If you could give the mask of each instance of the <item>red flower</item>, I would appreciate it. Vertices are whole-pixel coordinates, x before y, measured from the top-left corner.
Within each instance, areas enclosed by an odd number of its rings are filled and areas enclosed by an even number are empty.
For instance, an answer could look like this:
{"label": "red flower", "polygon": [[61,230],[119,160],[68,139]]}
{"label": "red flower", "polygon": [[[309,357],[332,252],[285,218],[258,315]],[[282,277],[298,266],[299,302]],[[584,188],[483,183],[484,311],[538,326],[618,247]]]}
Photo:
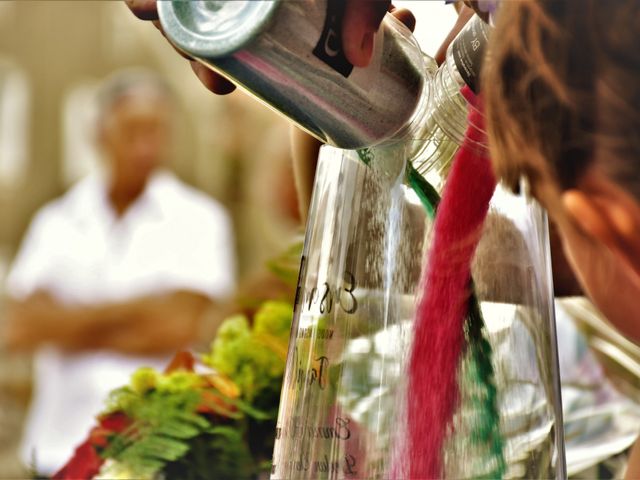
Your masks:
{"label": "red flower", "polygon": [[238,409],[232,404],[228,402],[222,397],[210,391],[204,390],[201,394],[201,401],[196,408],[197,413],[218,415],[224,418],[232,416]]}
{"label": "red flower", "polygon": [[164,373],[170,373],[177,370],[182,370],[190,372],[194,372],[195,360],[194,355],[187,351],[178,351],[175,355],[169,364],[165,369]]}
{"label": "red flower", "polygon": [[125,413],[121,412],[114,412],[109,414],[99,417],[99,425],[104,429],[108,430],[113,433],[120,433],[131,424],[131,420]]}

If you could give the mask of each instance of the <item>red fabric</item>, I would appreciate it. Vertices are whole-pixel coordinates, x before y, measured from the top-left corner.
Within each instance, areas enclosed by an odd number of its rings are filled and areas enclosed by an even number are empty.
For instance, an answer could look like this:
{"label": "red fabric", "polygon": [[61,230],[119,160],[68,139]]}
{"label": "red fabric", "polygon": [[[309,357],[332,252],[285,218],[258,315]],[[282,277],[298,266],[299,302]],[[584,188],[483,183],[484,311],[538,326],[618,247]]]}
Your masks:
{"label": "red fabric", "polygon": [[78,447],[77,447],[72,458],[64,467],[54,474],[52,480],[79,480],[90,479],[99,473],[101,467],[104,461],[99,455],[89,439],[88,439]]}
{"label": "red fabric", "polygon": [[87,439],[80,445],[76,449],[72,457],[52,478],[54,480],[80,480],[91,479],[98,474],[105,460],[99,454],[96,447],[103,448],[107,446],[111,435],[121,432],[131,424],[130,419],[124,414],[120,412],[115,412],[99,418],[99,425],[95,427],[91,430]]}
{"label": "red fabric", "polygon": [[443,477],[442,450],[459,398],[457,378],[464,338],[463,326],[470,294],[469,288],[471,275],[470,266],[496,184],[487,152],[477,146],[478,142],[486,144],[484,132],[480,103],[469,90],[462,93],[470,102],[469,125],[463,144],[457,153],[443,193],[435,221],[432,247],[423,278],[424,292],[417,309],[414,343],[409,364],[408,418],[409,426],[410,479],[434,479]]}

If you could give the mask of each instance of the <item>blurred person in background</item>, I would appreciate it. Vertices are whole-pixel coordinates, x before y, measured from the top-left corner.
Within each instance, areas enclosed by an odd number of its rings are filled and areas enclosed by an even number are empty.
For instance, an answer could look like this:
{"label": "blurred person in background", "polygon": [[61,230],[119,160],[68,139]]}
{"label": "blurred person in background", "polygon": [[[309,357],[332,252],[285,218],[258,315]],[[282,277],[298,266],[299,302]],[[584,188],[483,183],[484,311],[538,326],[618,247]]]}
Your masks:
{"label": "blurred person in background", "polygon": [[207,196],[183,184],[163,167],[171,147],[173,96],[162,80],[148,71],[132,70],[117,73],[105,83],[99,95],[100,113],[97,128],[97,142],[104,157],[104,171],[83,179],[63,196],[39,210],[31,224],[7,279],[7,292],[10,299],[7,334],[8,344],[16,349],[35,350],[34,394],[21,448],[22,460],[40,473],[50,474],[62,466],[85,436],[109,391],[127,383],[130,374],[141,365],[162,369],[173,351],[189,345],[196,337],[203,314],[233,291],[235,265],[231,221],[223,207]]}

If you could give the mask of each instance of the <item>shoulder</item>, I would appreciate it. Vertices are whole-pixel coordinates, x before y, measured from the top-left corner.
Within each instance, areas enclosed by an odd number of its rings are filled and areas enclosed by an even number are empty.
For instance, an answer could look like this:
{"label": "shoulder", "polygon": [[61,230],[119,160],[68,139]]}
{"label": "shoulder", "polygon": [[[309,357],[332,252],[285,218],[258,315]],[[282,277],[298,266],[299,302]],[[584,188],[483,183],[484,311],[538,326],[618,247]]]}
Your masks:
{"label": "shoulder", "polygon": [[103,179],[96,175],[91,175],[74,184],[68,191],[61,196],[47,203],[36,212],[30,224],[30,231],[45,231],[49,234],[59,231],[61,235],[78,227],[98,214],[98,200],[104,189]]}
{"label": "shoulder", "polygon": [[32,220],[31,225],[35,227],[52,226],[69,223],[77,214],[78,200],[85,195],[86,186],[84,180],[74,186],[61,196],[48,202],[37,210]]}

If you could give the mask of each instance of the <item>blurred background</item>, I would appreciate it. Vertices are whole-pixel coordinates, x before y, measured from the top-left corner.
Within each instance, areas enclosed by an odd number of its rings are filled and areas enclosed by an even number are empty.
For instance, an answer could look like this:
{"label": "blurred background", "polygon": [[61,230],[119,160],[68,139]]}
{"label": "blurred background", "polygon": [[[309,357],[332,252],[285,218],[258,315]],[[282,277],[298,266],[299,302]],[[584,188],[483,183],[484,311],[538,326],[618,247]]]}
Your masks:
{"label": "blurred background", "polygon": [[[179,102],[176,142],[170,166],[183,181],[205,192],[226,207],[232,218],[235,238],[237,277],[241,281],[262,269],[266,260],[282,251],[301,230],[292,176],[287,123],[239,92],[222,98],[211,94],[202,87],[185,61],[178,56],[152,25],[136,20],[121,1],[43,1],[0,1],[0,292],[4,292],[4,282],[15,254],[34,213],[45,204],[64,193],[72,184],[99,167],[100,160],[95,148],[94,120],[96,115],[95,91],[101,80],[119,68],[141,65],[160,73],[177,93]],[[9,353],[0,343],[0,478],[21,478],[26,474],[16,457],[16,449],[32,390],[30,356],[23,354]],[[396,2],[412,8],[418,19],[417,35],[424,51],[433,55],[455,19],[454,9],[439,2]],[[2,293],[0,293],[0,325],[5,319]]]}

